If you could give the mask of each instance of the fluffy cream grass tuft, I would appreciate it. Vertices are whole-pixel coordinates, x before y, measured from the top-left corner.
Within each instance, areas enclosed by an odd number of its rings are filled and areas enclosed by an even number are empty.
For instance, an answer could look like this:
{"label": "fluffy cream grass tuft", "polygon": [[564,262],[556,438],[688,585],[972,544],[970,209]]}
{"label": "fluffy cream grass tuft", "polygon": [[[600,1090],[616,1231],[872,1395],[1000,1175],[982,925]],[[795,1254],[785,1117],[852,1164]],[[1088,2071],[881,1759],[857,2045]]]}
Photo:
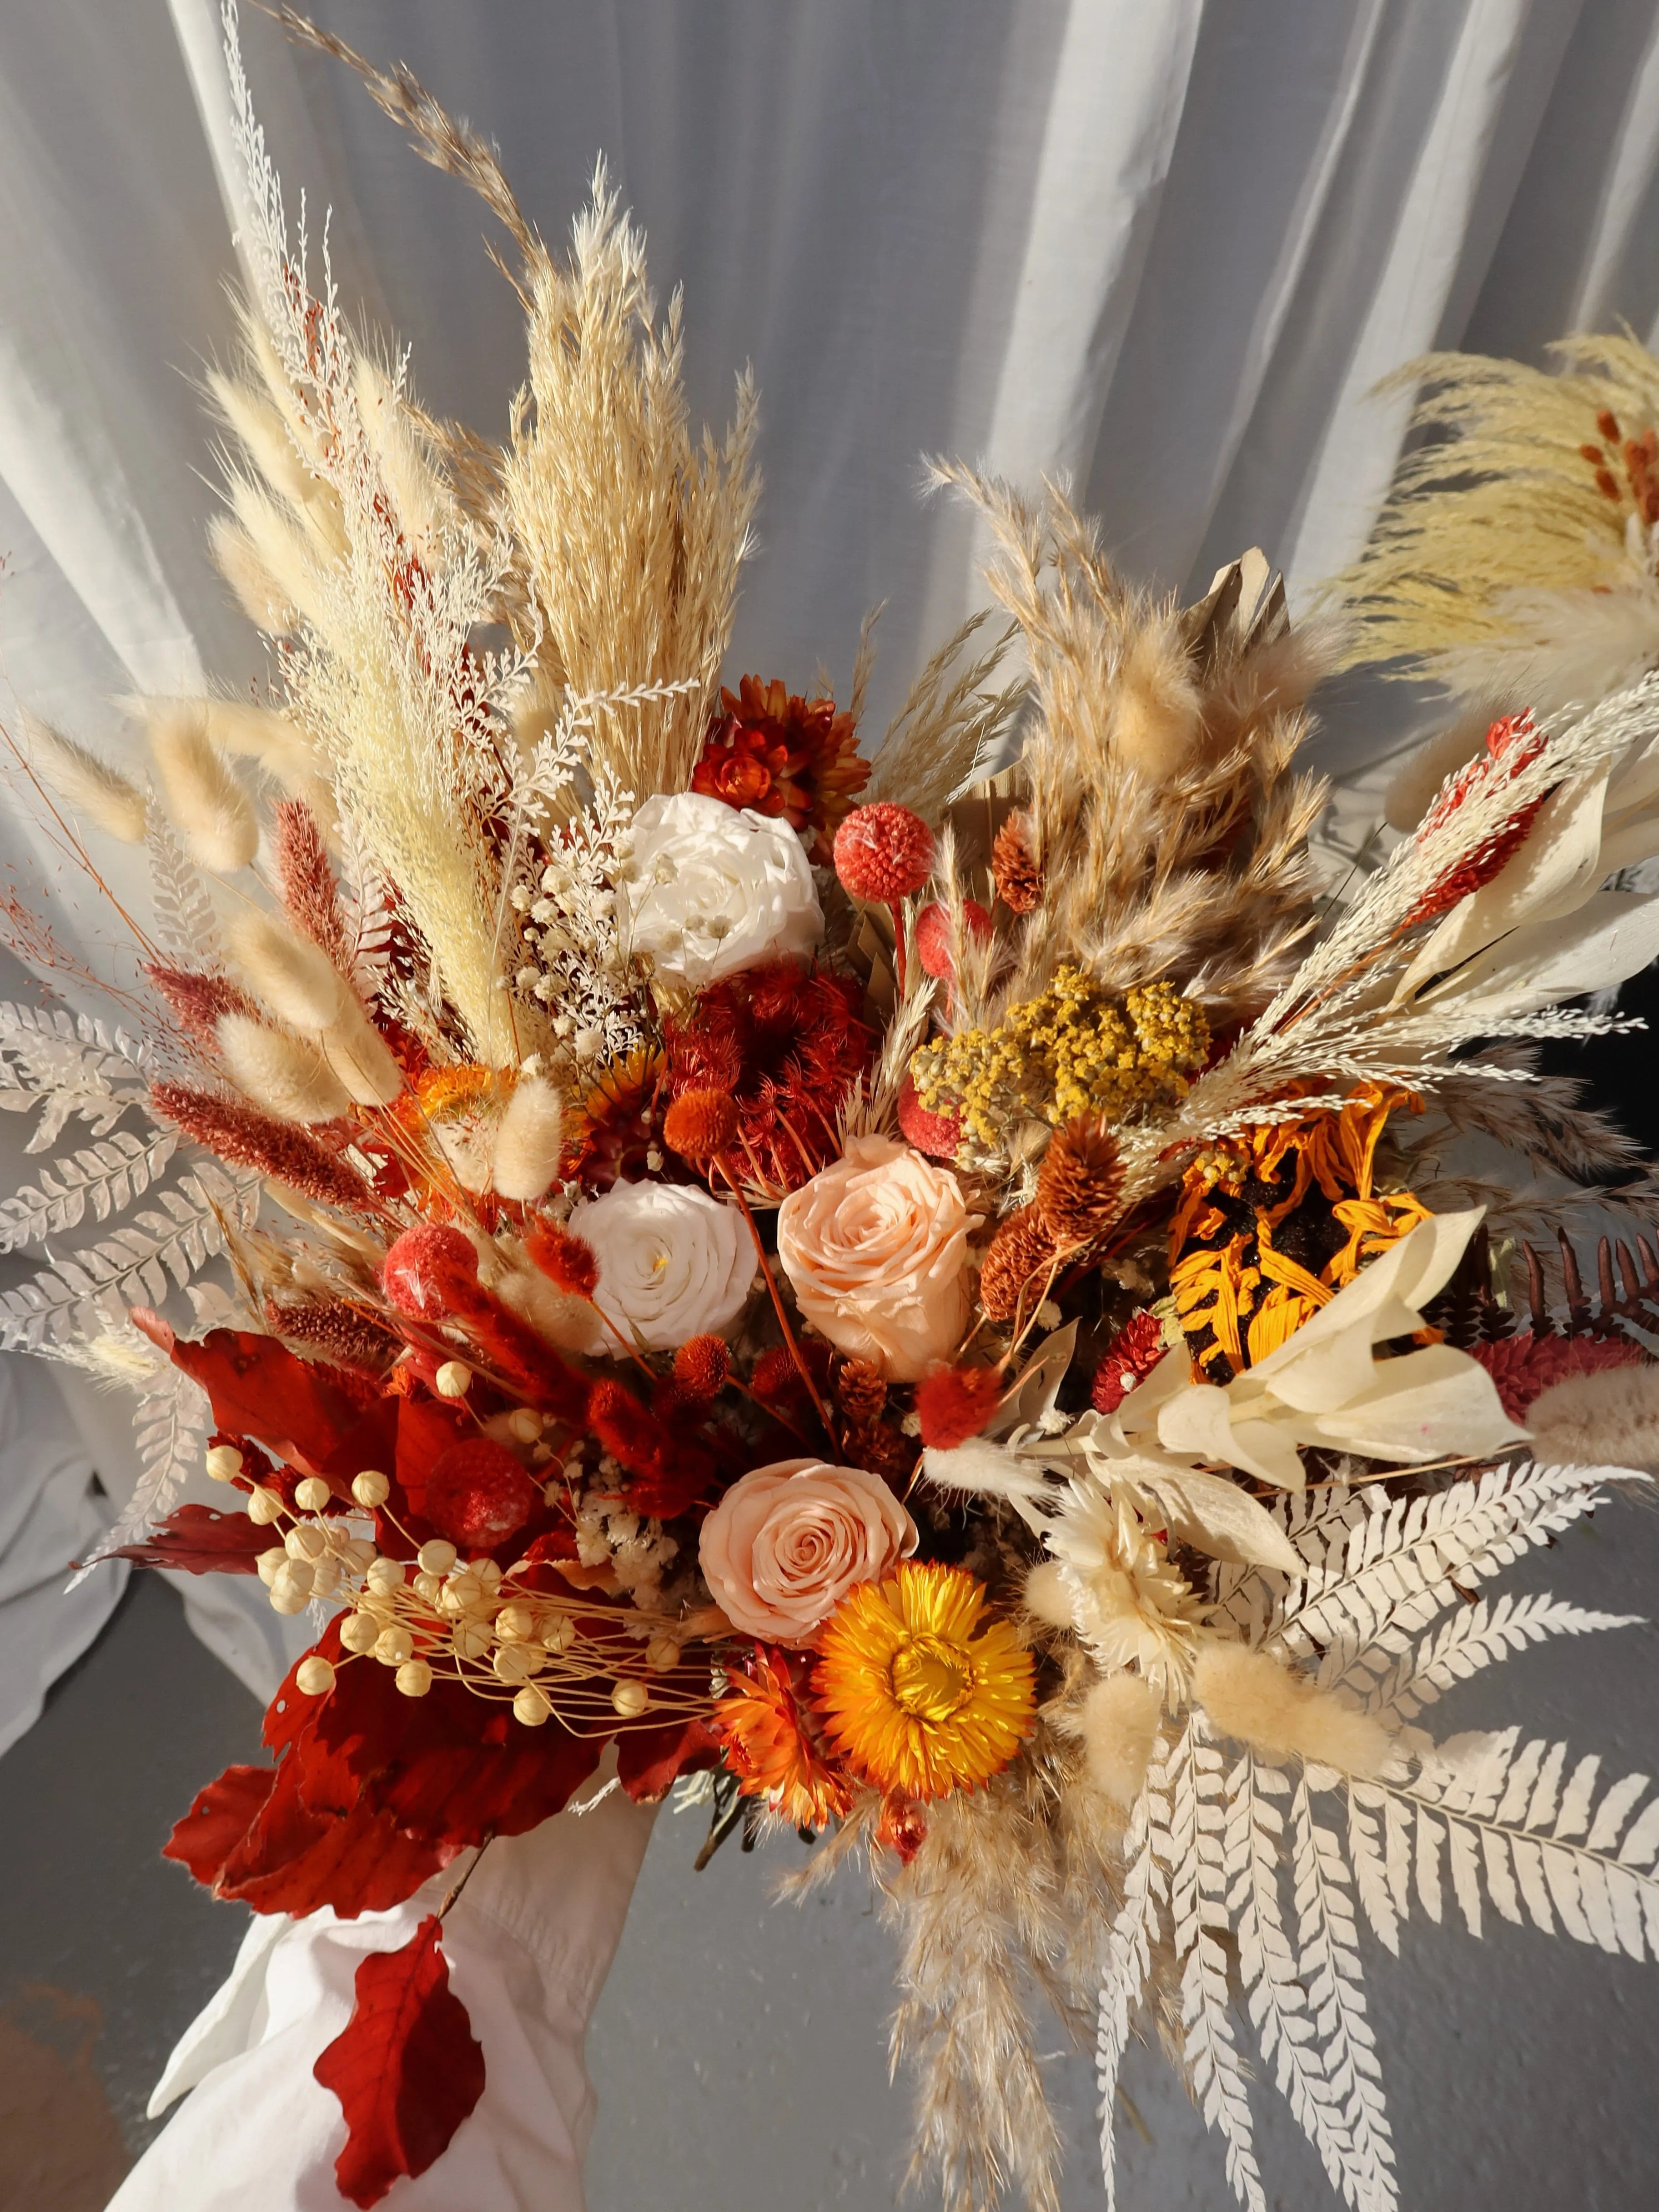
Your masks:
{"label": "fluffy cream grass tuft", "polygon": [[41,719],[25,710],[21,717],[31,765],[58,797],[73,811],[86,814],[105,832],[126,843],[142,843],[147,831],[148,802],[143,792],[94,754],[63,735]]}
{"label": "fluffy cream grass tuft", "polygon": [[521,1076],[507,1104],[495,1139],[492,1176],[494,1188],[501,1198],[526,1203],[541,1197],[559,1170],[563,1112],[559,1091],[538,1076]]}
{"label": "fluffy cream grass tuft", "polygon": [[148,724],[150,749],[168,805],[187,852],[200,866],[217,874],[233,874],[252,862],[258,848],[259,827],[250,797],[211,742],[204,713],[194,702],[159,702]]}
{"label": "fluffy cream grass tuft", "polygon": [[307,1125],[326,1121],[346,1111],[349,1095],[314,1044],[271,1027],[246,1014],[231,1012],[222,1017],[216,1028],[216,1042],[228,1072],[252,1102],[284,1121]]}
{"label": "fluffy cream grass tuft", "polygon": [[1374,1778],[1386,1768],[1393,1753],[1392,1738],[1381,1723],[1304,1680],[1269,1654],[1231,1642],[1215,1640],[1202,1644],[1193,1668],[1192,1694],[1218,1730],[1275,1759],[1293,1755],[1360,1778]]}
{"label": "fluffy cream grass tuft", "polygon": [[1659,1472],[1659,1367],[1644,1364],[1569,1377],[1539,1394],[1525,1415],[1536,1460],[1548,1465],[1622,1467],[1649,1473]]}

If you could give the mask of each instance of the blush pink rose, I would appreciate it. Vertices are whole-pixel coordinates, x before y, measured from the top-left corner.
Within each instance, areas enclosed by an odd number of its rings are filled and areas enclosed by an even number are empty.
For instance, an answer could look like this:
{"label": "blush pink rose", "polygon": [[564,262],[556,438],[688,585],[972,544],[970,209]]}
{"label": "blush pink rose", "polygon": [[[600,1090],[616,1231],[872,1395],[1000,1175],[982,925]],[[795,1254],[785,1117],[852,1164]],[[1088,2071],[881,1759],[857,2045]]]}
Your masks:
{"label": "blush pink rose", "polygon": [[866,1470],[798,1458],[754,1470],[737,1480],[705,1521],[700,1536],[700,1565],[712,1595],[737,1630],[757,1638],[789,1646],[805,1646],[854,1583],[880,1577],[915,1549],[919,1534],[909,1515],[879,1478]]}
{"label": "blush pink rose", "polygon": [[972,1313],[967,1242],[972,1220],[955,1175],[910,1148],[884,1137],[850,1139],[843,1156],[783,1200],[778,1213],[778,1255],[806,1321],[839,1349],[878,1366],[890,1381],[912,1382],[957,1348]]}

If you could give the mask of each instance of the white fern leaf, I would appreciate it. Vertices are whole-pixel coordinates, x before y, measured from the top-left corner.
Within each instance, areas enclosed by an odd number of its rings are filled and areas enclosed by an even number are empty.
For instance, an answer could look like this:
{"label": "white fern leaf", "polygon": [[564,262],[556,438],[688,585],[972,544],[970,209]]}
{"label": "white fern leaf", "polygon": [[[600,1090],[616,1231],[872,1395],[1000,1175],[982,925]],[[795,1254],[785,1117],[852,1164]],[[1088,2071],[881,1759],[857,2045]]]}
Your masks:
{"label": "white fern leaf", "polygon": [[41,1107],[41,1117],[24,1149],[33,1155],[54,1144],[71,1116],[88,1122],[95,1137],[106,1137],[128,1108],[148,1096],[148,1047],[89,1017],[0,1001],[0,1107],[20,1112]]}
{"label": "white fern leaf", "polygon": [[139,1393],[134,1429],[142,1472],[131,1499],[102,1544],[86,1560],[67,1586],[73,1589],[100,1561],[122,1547],[143,1541],[176,1506],[185,1482],[201,1461],[205,1438],[213,1425],[210,1402],[204,1388],[171,1362],[161,1364],[154,1377]]}
{"label": "white fern leaf", "polygon": [[101,1223],[124,1210],[147,1190],[172,1159],[179,1142],[176,1132],[160,1129],[146,1141],[131,1132],[117,1130],[106,1139],[57,1160],[51,1170],[43,1170],[39,1185],[25,1184],[0,1205],[0,1252],[15,1250],[79,1227],[89,1206],[95,1219]]}
{"label": "white fern leaf", "polygon": [[1291,1800],[1292,1856],[1301,1976],[1322,2047],[1325,2075],[1331,2098],[1342,2114],[1350,2148],[1351,2202],[1357,2206],[1392,2205],[1398,2201],[1394,2175],[1395,2153],[1360,1973],[1356,1923],[1347,1872],[1338,1838],[1316,1821],[1306,1781],[1298,1782]]}
{"label": "white fern leaf", "polygon": [[1152,1819],[1153,1789],[1143,1792],[1124,1841],[1127,1863],[1121,1905],[1112,1926],[1100,1999],[1096,2074],[1100,2092],[1102,2171],[1107,2212],[1115,2212],[1115,2119],[1119,2074],[1135,2014],[1151,1971],[1151,1952],[1158,1923]]}
{"label": "white fern leaf", "polygon": [[184,854],[166,818],[156,807],[150,808],[146,836],[156,942],[169,956],[192,969],[220,972],[224,967],[224,954],[216,911],[205,878]]}
{"label": "white fern leaf", "polygon": [[1170,1758],[1171,1840],[1176,1855],[1171,1885],[1184,2055],[1193,2095],[1206,2122],[1223,2139],[1228,2181],[1247,2212],[1266,2212],[1246,2089],[1229,2003],[1227,1956],[1222,1940],[1231,1931],[1227,1906],[1228,1867],[1224,1839],[1222,1758],[1212,1746],[1198,1740],[1195,1723],[1189,1722]]}
{"label": "white fern leaf", "polygon": [[1371,1711],[1407,1722],[1455,1685],[1527,1646],[1553,1636],[1577,1635],[1640,1624],[1642,1619],[1584,1609],[1543,1593],[1515,1597],[1506,1593],[1493,1602],[1483,1599],[1460,1611],[1410,1650],[1379,1681],[1368,1699]]}
{"label": "white fern leaf", "polygon": [[341,825],[342,909],[351,976],[356,989],[367,1004],[373,1005],[386,980],[390,964],[396,908],[391,883],[351,822],[343,819]]}

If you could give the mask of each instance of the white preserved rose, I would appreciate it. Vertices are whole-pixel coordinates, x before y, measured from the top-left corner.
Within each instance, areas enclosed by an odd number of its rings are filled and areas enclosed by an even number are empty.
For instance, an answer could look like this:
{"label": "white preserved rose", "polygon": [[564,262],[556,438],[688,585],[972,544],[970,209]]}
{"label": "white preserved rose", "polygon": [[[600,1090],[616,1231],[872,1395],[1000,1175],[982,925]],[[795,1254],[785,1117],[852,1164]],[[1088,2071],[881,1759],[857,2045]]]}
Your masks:
{"label": "white preserved rose", "polygon": [[700,1188],[651,1182],[618,1182],[611,1190],[574,1208],[567,1226],[588,1242],[599,1261],[599,1279],[592,1303],[613,1327],[606,1329],[596,1315],[589,1342],[578,1347],[592,1355],[624,1357],[635,1344],[651,1351],[674,1350],[698,1334],[723,1334],[734,1323],[748,1299],[757,1266],[753,1244],[740,1213]]}
{"label": "white preserved rose", "polygon": [[627,909],[627,940],[633,951],[650,954],[658,969],[697,988],[771,957],[810,957],[823,934],[823,917],[805,848],[789,824],[699,793],[647,798],[632,818],[628,868],[621,886]]}

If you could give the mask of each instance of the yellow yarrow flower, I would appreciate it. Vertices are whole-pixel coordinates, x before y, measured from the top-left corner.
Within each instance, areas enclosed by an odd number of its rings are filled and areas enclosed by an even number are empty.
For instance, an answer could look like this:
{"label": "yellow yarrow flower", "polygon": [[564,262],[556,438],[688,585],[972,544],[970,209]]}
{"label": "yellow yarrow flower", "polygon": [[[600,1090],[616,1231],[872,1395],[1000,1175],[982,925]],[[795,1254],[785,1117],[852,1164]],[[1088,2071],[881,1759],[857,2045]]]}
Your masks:
{"label": "yellow yarrow flower", "polygon": [[855,1585],[822,1632],[815,1689],[828,1734],[847,1765],[874,1787],[924,1802],[983,1783],[1009,1762],[1030,1728],[1034,1707],[1033,1662],[1006,1621],[986,1618],[985,1588],[964,1571],[946,1565],[908,1562],[887,1581]]}
{"label": "yellow yarrow flower", "polygon": [[1202,1007],[1164,981],[1130,989],[1118,1000],[1076,967],[1060,966],[1040,996],[1010,1006],[999,1027],[988,1031],[971,1030],[928,1045],[915,1054],[910,1068],[920,1103],[927,1112],[958,1115],[973,1138],[994,1151],[1010,1121],[1038,1117],[1055,1127],[1084,1116],[1118,1122],[1144,1105],[1180,1098],[1207,1056],[1211,1036]]}

